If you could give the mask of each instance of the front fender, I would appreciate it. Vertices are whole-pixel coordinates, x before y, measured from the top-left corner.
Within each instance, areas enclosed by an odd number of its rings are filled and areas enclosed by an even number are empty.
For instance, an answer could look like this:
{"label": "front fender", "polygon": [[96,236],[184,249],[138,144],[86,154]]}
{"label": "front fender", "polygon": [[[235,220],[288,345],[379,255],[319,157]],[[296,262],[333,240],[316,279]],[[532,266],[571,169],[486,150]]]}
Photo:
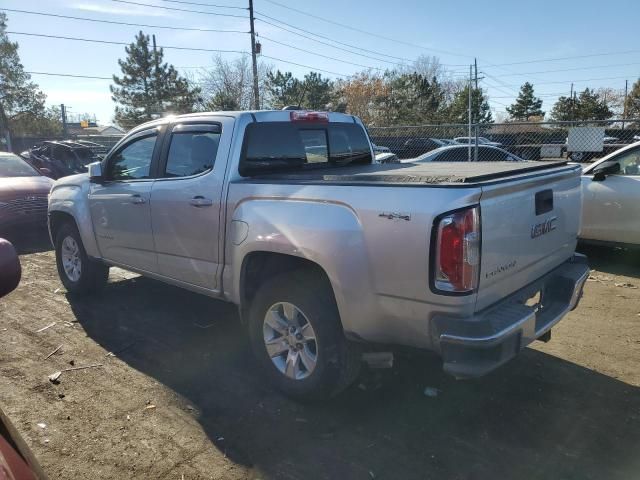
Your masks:
{"label": "front fender", "polygon": [[231,266],[232,278],[225,280],[225,285],[232,285],[231,291],[227,293],[233,302],[240,304],[241,270],[245,257],[254,252],[271,252],[299,257],[313,262],[323,269],[331,283],[345,332],[358,331],[353,323],[368,316],[366,309],[375,304],[372,297],[374,291],[362,226],[356,213],[349,206],[339,203],[299,200],[248,199],[236,206],[228,228],[227,257]]}
{"label": "front fender", "polygon": [[96,241],[93,229],[88,200],[89,186],[88,182],[83,182],[79,181],[74,183],[67,182],[54,184],[49,199],[49,205],[48,210],[50,215],[54,212],[64,213],[73,217],[79,231],[85,250],[89,256],[96,258],[101,257]]}

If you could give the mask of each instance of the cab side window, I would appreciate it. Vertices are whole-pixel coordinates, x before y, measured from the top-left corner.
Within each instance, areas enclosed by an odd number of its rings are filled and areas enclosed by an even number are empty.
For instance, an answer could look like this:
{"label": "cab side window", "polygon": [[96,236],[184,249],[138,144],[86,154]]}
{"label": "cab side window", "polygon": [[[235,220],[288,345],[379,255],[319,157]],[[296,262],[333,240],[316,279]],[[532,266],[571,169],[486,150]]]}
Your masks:
{"label": "cab side window", "polygon": [[[176,129],[172,132],[165,170],[164,177],[173,178],[187,177],[204,173],[213,169],[218,149],[221,134],[217,131],[208,131],[215,128],[204,128],[200,130],[196,128],[191,127],[184,130]],[[216,126],[215,130],[219,130]]]}
{"label": "cab side window", "polygon": [[139,138],[129,143],[113,155],[109,160],[107,177],[111,180],[131,180],[146,179],[150,178],[150,172],[157,135],[153,134]]}

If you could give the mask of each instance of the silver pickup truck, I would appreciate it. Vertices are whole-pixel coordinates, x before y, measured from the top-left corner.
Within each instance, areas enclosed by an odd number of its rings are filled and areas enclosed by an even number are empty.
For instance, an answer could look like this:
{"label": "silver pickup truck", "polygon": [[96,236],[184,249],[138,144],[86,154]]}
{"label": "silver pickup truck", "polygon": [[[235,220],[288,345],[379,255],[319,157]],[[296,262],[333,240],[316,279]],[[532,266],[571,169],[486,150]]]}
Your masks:
{"label": "silver pickup truck", "polygon": [[90,164],[89,173],[60,179],[50,192],[49,225],[61,280],[71,295],[94,291],[105,284],[112,265],[238,305],[259,362],[280,389],[295,398],[317,398],[337,393],[356,379],[364,353],[389,351],[398,346],[436,351],[442,358],[445,370],[458,378],[480,376],[505,363],[535,339],[549,339],[551,328],[578,303],[588,272],[585,258],[574,253],[581,214],[580,166],[557,162],[506,162],[373,164],[373,149],[360,119],[345,114],[301,111],[264,111],[190,114],[151,122],[133,129],[100,163]]}

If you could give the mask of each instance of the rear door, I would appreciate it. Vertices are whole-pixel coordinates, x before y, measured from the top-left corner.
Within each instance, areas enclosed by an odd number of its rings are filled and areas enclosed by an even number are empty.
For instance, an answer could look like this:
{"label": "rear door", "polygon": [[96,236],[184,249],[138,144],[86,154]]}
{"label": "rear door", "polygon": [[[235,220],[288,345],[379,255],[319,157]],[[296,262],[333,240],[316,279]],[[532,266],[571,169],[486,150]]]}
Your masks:
{"label": "rear door", "polygon": [[[234,120],[229,117],[221,117],[216,121],[209,116],[206,121],[185,121],[171,125],[164,143],[160,164],[160,174],[151,191],[151,215],[158,262],[158,272],[162,275],[175,280],[210,290],[218,290],[217,272],[221,259],[220,244],[221,240],[220,219],[223,184]],[[229,135],[222,135],[222,131],[228,131]]]}
{"label": "rear door", "polygon": [[90,184],[89,203],[96,238],[102,257],[115,263],[154,273],[157,268],[156,254],[154,248],[151,221],[150,197],[154,175],[154,164],[158,154],[157,146],[159,130],[155,128],[136,133],[107,158],[104,168],[105,182],[101,184]]}
{"label": "rear door", "polygon": [[581,206],[580,169],[577,165],[551,169],[548,173],[526,174],[491,185],[483,186],[480,204],[481,212],[482,240],[481,269],[477,305],[477,310],[486,307],[539,278],[571,257],[575,249],[580,224]]}
{"label": "rear door", "polygon": [[640,147],[623,152],[609,161],[617,161],[620,165],[620,174],[608,175],[603,181],[594,181],[592,174],[583,175],[582,179],[584,207],[581,238],[610,242],[635,244],[640,245],[640,185]]}

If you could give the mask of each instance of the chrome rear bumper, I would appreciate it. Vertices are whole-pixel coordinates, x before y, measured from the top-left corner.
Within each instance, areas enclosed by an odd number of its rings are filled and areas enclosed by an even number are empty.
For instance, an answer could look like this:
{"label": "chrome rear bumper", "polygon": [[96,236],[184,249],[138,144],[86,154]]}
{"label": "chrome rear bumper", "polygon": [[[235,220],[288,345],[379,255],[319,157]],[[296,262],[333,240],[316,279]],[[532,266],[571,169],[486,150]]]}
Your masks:
{"label": "chrome rear bumper", "polygon": [[[572,258],[546,275],[485,310],[469,318],[435,317],[435,322],[440,350],[444,363],[444,370],[458,378],[481,376],[503,364],[532,342],[544,335],[578,304],[589,273],[586,256],[575,254]],[[525,302],[539,292],[541,301],[532,307]]]}

